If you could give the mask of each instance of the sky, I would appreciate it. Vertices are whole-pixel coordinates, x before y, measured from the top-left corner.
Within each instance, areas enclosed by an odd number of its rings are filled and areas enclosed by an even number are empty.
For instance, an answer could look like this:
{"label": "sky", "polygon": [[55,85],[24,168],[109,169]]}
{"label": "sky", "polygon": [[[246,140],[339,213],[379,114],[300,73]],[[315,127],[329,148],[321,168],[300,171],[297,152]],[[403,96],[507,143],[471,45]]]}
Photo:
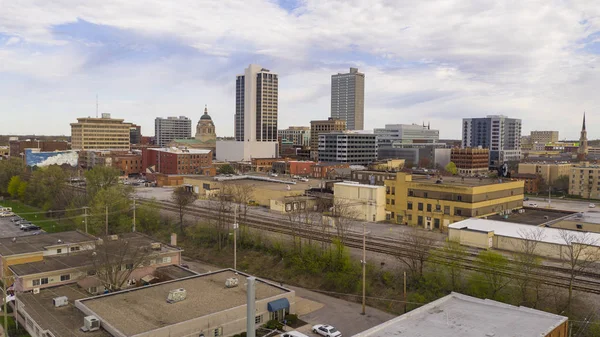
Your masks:
{"label": "sky", "polygon": [[0,134],[70,135],[70,124],[78,117],[95,116],[97,94],[99,98],[98,111],[142,126],[142,135],[153,136],[155,117],[186,116],[197,122],[206,104],[215,124],[218,136],[233,136],[235,100],[235,78],[252,62],[279,74],[279,129],[294,125],[309,125],[310,120],[327,118],[330,114],[330,76],[357,66],[365,75],[365,129],[400,123],[429,123],[440,131],[440,137],[460,139],[461,118],[500,114],[523,119],[523,135],[532,130],[559,130],[561,139],[579,138],[582,115],[586,111],[588,139],[600,138],[600,77],[600,7],[597,0],[567,1],[440,0],[424,1],[385,0],[181,0],[175,1],[153,0],[58,0],[48,1],[23,0],[0,2]]}

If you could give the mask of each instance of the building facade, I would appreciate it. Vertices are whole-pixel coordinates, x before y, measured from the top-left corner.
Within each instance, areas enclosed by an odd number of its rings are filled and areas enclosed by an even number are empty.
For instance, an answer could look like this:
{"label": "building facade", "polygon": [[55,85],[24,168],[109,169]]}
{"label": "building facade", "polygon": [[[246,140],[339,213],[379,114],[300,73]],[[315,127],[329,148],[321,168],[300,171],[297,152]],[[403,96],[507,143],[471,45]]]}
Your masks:
{"label": "building facade", "polygon": [[191,119],[184,116],[178,116],[180,117],[155,118],[155,130],[156,144],[161,147],[165,147],[172,141],[178,139],[187,139],[191,138]]}
{"label": "building facade", "polygon": [[71,123],[71,149],[76,150],[130,150],[130,133],[131,123],[124,123],[124,119],[115,119],[111,118],[110,114],[102,114],[102,118],[78,118],[76,123]]}
{"label": "building facade", "polygon": [[535,143],[545,144],[550,143],[555,143],[559,141],[559,132],[557,131],[531,131],[530,136],[529,142],[532,144]]}
{"label": "building facade", "polygon": [[386,201],[385,186],[368,185],[351,182],[334,183],[334,214],[343,217],[353,218],[364,221],[382,221],[386,220],[385,202]]}
{"label": "building facade", "polygon": [[385,180],[391,179],[395,179],[396,172],[379,171],[371,170],[353,170],[351,173],[351,180],[360,183],[360,184],[384,186]]}
{"label": "building facade", "polygon": [[213,176],[211,175],[215,175],[215,170],[212,164],[212,153],[210,150],[198,149],[176,148],[148,148],[142,150],[143,169],[150,172],[171,175],[194,174]]}
{"label": "building facade", "polygon": [[377,138],[374,134],[347,132],[339,132],[337,133],[324,133],[319,135],[318,160],[326,162],[336,162],[347,163],[353,165],[367,165],[377,160]]}
{"label": "building facade", "polygon": [[462,148],[478,148],[476,147],[488,148],[490,151],[489,168],[495,169],[507,161],[516,161],[520,160],[521,152],[520,146],[521,136],[521,120],[511,118],[501,115],[490,115],[484,118],[464,118],[462,128]]}
{"label": "building facade", "polygon": [[278,130],[278,135],[281,140],[291,141],[293,146],[310,146],[311,134],[311,128],[307,126],[291,126],[286,129]]}
{"label": "building facade", "polygon": [[364,100],[365,76],[363,73],[359,73],[357,68],[350,68],[349,73],[340,73],[332,75],[331,84],[331,117],[335,119],[340,119],[346,121],[347,130],[364,130]]}
{"label": "building facade", "polygon": [[412,143],[439,143],[439,130],[430,129],[430,125],[406,124],[386,124],[384,128],[376,128],[374,131],[378,138],[378,144],[379,148],[391,147],[394,142],[413,144]]}
{"label": "building facade", "polygon": [[451,157],[450,161],[456,165],[459,175],[471,176],[484,175],[489,171],[488,167],[489,163],[489,149],[477,148],[453,148],[451,151]]}
{"label": "building facade", "polygon": [[539,163],[519,163],[518,168],[518,174],[532,174],[539,175],[543,181],[547,184],[552,184],[561,176],[570,176],[573,164],[564,162],[562,163],[548,163],[543,162]]}
{"label": "building facade", "polygon": [[584,162],[580,165],[573,165],[570,170],[571,172],[569,176],[569,195],[574,195],[589,199],[600,199],[600,166],[596,165],[590,165]]}
{"label": "building facade", "polygon": [[9,140],[9,146],[7,150],[9,156],[14,157],[19,157],[24,154],[26,149],[40,149],[41,153],[42,152],[65,151],[70,149],[68,142],[64,141],[50,141],[28,140]]}
{"label": "building facade", "polygon": [[141,144],[142,141],[141,126],[134,124],[132,124],[130,128],[130,144]]}
{"label": "building facade", "polygon": [[320,162],[311,167],[312,171],[311,176],[316,179],[328,179],[333,172],[338,169],[349,169],[349,163],[330,162],[332,163]]}
{"label": "building facade", "polygon": [[347,125],[345,120],[338,119],[328,118],[328,120],[321,120],[311,121],[310,138],[310,159],[318,159],[319,135],[325,133],[347,131]]}
{"label": "building facade", "polygon": [[483,180],[474,178],[456,177],[448,179],[436,178],[418,178],[409,173],[398,172],[394,180],[385,180],[386,194],[390,201],[386,206],[390,218],[398,223],[445,231],[449,224],[471,217],[482,217],[522,208],[524,193],[524,181],[513,181]]}
{"label": "building facade", "polygon": [[536,194],[540,192],[540,187],[543,180],[540,175],[536,174],[530,174],[524,173],[522,174],[518,173],[511,175],[511,179],[522,181],[524,182],[524,192],[528,194]]}

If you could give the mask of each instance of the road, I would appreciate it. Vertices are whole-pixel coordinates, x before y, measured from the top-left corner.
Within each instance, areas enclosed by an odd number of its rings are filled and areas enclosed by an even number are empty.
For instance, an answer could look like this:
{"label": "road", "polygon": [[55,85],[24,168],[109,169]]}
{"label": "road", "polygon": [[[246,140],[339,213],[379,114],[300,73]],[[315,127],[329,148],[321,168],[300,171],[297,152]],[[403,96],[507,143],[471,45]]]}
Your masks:
{"label": "road", "polygon": [[[548,208],[567,211],[580,212],[585,212],[593,210],[596,210],[596,208],[589,208],[590,202],[584,200],[580,200],[558,199],[552,198],[548,203],[548,198],[530,197],[528,201],[524,201],[524,206],[529,206],[533,203],[537,204],[538,208]],[[600,211],[600,208],[597,210]]]}

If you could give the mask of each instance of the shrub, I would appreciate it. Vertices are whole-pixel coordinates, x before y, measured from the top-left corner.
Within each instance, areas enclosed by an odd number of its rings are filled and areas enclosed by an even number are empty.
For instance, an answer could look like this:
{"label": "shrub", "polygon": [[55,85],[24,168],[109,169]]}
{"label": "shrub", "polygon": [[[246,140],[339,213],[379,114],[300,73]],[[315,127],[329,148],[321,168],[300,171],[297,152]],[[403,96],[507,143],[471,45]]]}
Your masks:
{"label": "shrub", "polygon": [[288,325],[292,325],[296,324],[298,320],[298,316],[295,314],[289,314],[285,316],[285,319]]}
{"label": "shrub", "polygon": [[280,322],[276,320],[269,320],[265,325],[264,327],[271,330],[280,330],[283,328],[283,324]]}

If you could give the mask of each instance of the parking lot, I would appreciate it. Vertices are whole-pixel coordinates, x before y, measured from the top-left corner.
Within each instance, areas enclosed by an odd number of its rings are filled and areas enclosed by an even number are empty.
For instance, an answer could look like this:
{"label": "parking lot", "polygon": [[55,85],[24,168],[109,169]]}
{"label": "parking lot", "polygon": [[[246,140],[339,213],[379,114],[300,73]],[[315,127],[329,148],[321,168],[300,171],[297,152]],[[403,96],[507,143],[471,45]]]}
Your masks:
{"label": "parking lot", "polygon": [[34,235],[42,231],[30,231],[26,232],[21,230],[18,225],[11,221],[12,217],[0,217],[0,238],[10,238],[19,236]]}

